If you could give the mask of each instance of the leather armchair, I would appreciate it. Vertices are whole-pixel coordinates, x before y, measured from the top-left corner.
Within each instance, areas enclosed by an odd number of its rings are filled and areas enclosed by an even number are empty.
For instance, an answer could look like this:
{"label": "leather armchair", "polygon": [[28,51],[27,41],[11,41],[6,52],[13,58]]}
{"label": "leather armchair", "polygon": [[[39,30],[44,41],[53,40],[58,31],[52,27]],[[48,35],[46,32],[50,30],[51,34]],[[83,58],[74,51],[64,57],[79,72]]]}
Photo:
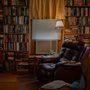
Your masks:
{"label": "leather armchair", "polygon": [[56,57],[52,59],[45,58],[43,57],[40,61],[40,62],[37,74],[37,79],[41,82],[46,83],[50,82],[54,80],[63,80],[69,83],[71,83],[76,80],[79,80],[82,72],[81,63],[85,58],[87,56],[87,52],[89,52],[90,51],[88,47],[87,46],[86,47],[84,43],[80,42],[64,42],[57,57]]}

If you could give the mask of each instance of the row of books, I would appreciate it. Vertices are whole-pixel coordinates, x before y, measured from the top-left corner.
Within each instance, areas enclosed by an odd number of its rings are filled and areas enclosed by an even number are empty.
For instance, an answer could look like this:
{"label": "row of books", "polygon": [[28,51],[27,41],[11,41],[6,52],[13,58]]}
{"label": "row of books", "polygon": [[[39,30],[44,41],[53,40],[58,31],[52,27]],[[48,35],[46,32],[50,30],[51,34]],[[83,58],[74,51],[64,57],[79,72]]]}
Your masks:
{"label": "row of books", "polygon": [[4,42],[3,44],[4,40],[3,35],[2,36],[3,30],[3,11],[2,4],[2,0],[0,0],[0,50],[3,50],[4,46]]}
{"label": "row of books", "polygon": [[4,45],[4,44],[0,42],[0,50],[3,51]]}
{"label": "row of books", "polygon": [[3,27],[1,23],[0,26],[0,34],[3,33]]}
{"label": "row of books", "polygon": [[[76,42],[77,40],[76,41],[76,36],[72,35],[65,35],[64,40],[67,41],[71,41]],[[82,39],[83,43],[84,41],[89,47],[90,42],[89,44],[89,38],[84,38],[86,37],[82,36],[83,41]]]}
{"label": "row of books", "polygon": [[26,65],[23,64],[25,63],[17,63],[16,67],[16,71],[21,72],[25,71],[23,72],[25,72],[29,71],[28,64]]}
{"label": "row of books", "polygon": [[78,33],[81,34],[90,34],[90,27],[88,26],[84,26],[86,27],[79,27]]}
{"label": "row of books", "polygon": [[80,8],[76,7],[78,8],[74,8],[66,7],[66,14],[65,12],[66,16],[90,16],[90,8],[82,8],[84,7]]}
{"label": "row of books", "polygon": [[74,6],[72,5],[77,6],[86,6],[84,5],[90,6],[90,0],[65,0],[65,5],[68,6]]}
{"label": "row of books", "polygon": [[28,42],[28,36],[26,34],[18,35],[14,35],[8,34],[10,35],[5,35],[4,38],[4,42]]}
{"label": "row of books", "polygon": [[9,72],[15,72],[15,68],[16,70],[15,65],[15,61],[11,59],[13,59],[14,58],[10,59],[8,62],[4,62],[6,63],[6,71]]}
{"label": "row of books", "polygon": [[[28,59],[27,60],[28,54],[27,52],[20,52],[8,51],[10,52],[6,52],[8,60],[23,61],[27,61]],[[25,60],[22,59],[23,57],[24,59]]]}
{"label": "row of books", "polygon": [[90,37],[89,35],[90,33],[90,27],[74,27],[74,26],[70,28],[65,30],[64,32],[65,36],[66,38],[66,36],[71,37],[72,40],[72,36],[75,38],[74,36],[81,35],[86,39],[86,37],[89,41]]}
{"label": "row of books", "polygon": [[67,25],[72,26],[76,26],[74,25],[81,26],[90,26],[90,17],[66,17],[65,21],[67,22]]}
{"label": "row of books", "polygon": [[9,61],[14,60],[14,52],[7,52],[7,57]]}
{"label": "row of books", "polygon": [[16,52],[15,54],[15,58],[16,60],[14,61],[22,61],[24,59],[26,61],[28,56],[28,52]]}
{"label": "row of books", "polygon": [[4,15],[9,16],[7,15],[13,16],[17,16],[15,15],[20,16],[28,16],[28,12],[29,14],[28,9],[28,8],[24,6],[22,7],[18,7],[14,6],[10,7],[9,5],[9,7],[5,6],[4,9]]}
{"label": "row of books", "polygon": [[3,5],[23,5],[27,6],[28,4],[28,0],[3,0]]}
{"label": "row of books", "polygon": [[28,43],[26,42],[21,43],[23,42],[16,42],[18,43],[13,42],[15,43],[9,42],[7,43],[5,43],[4,48],[5,51],[28,51]]}
{"label": "row of books", "polygon": [[0,0],[0,34],[3,33],[3,13],[2,4],[2,0]]}
{"label": "row of books", "polygon": [[4,24],[28,24],[29,20],[29,17],[27,16],[7,16],[5,17],[4,18]]}
{"label": "row of books", "polygon": [[6,24],[5,26],[4,24],[3,33],[10,34],[27,34],[28,32],[28,25],[24,24],[26,25],[10,25]]}
{"label": "row of books", "polygon": [[2,49],[3,51],[4,42],[4,38],[2,34],[0,34],[0,51]]}
{"label": "row of books", "polygon": [[2,19],[3,15],[3,11],[0,7],[0,21]]}
{"label": "row of books", "polygon": [[67,41],[76,41],[76,37],[73,35],[65,35],[64,40]]}

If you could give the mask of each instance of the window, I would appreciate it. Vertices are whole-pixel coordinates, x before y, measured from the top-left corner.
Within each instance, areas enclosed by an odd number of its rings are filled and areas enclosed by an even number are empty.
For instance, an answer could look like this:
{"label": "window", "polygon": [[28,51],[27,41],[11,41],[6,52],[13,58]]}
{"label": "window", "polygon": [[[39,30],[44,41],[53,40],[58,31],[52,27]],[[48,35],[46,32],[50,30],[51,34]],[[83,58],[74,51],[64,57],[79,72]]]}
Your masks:
{"label": "window", "polygon": [[52,52],[57,52],[57,41],[61,39],[61,31],[56,29],[55,30],[56,20],[54,19],[43,19],[45,20],[41,19],[43,20],[34,19],[32,22],[32,40],[36,40],[36,54],[49,54],[50,52],[54,53]]}
{"label": "window", "polygon": [[40,40],[36,40],[36,54],[52,54],[57,53],[57,41],[53,40],[55,41],[46,41]]}

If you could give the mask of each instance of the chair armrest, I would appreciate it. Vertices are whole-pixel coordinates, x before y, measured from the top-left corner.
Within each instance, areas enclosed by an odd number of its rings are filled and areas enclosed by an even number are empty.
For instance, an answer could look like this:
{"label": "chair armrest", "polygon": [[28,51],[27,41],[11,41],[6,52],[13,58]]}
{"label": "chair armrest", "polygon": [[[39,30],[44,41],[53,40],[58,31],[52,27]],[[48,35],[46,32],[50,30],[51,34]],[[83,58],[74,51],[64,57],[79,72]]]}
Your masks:
{"label": "chair armrest", "polygon": [[80,66],[81,64],[81,62],[77,62],[73,63],[70,62],[69,64],[69,62],[62,65],[71,66]]}
{"label": "chair armrest", "polygon": [[69,61],[62,61],[57,63],[56,64],[56,68],[62,65],[65,66],[80,66],[81,64],[81,62]]}
{"label": "chair armrest", "polygon": [[47,56],[42,56],[41,60],[40,58],[40,63],[56,63],[58,60],[59,59],[58,56],[54,56],[51,55]]}

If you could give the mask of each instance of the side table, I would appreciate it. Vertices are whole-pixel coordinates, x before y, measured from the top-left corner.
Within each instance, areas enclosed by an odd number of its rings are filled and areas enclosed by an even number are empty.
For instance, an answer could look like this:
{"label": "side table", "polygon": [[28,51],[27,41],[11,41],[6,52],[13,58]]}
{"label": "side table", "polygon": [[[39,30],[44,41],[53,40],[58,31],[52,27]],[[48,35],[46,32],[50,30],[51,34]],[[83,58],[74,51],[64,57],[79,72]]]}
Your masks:
{"label": "side table", "polygon": [[36,76],[37,68],[37,67],[39,63],[39,61],[42,57],[42,55],[30,55],[29,58],[29,66],[33,66],[33,68],[29,67],[32,69],[34,76]]}
{"label": "side table", "polygon": [[33,68],[33,73],[36,77],[36,74],[40,60],[40,59],[44,58],[48,59],[46,58],[50,59],[48,58],[53,59],[57,57],[57,55],[46,55],[48,56],[42,55],[30,55],[29,58],[29,64],[32,64],[33,66],[32,70]]}

